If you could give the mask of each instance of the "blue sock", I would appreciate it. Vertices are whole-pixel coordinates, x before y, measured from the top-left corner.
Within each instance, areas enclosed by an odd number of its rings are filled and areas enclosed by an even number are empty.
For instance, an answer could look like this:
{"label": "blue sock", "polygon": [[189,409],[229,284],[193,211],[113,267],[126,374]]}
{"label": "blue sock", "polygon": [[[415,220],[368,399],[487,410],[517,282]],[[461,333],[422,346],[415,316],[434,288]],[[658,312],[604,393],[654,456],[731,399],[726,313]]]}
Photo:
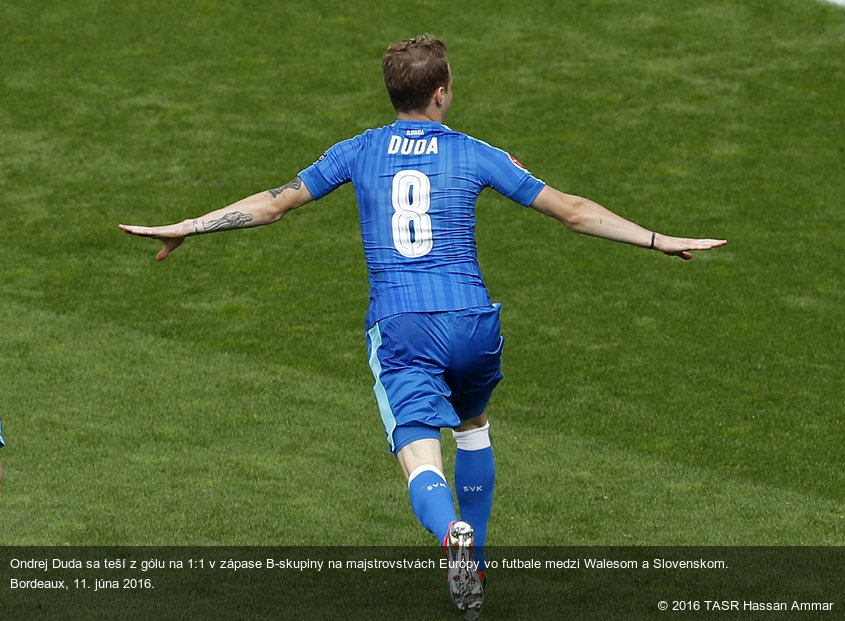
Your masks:
{"label": "blue sock", "polygon": [[457,520],[452,491],[441,472],[433,466],[424,466],[413,471],[409,478],[409,492],[412,509],[423,526],[437,537],[438,543],[442,544],[451,523]]}
{"label": "blue sock", "polygon": [[485,547],[489,518],[491,513],[495,478],[495,465],[492,447],[489,438],[489,424],[479,429],[462,432],[454,432],[458,448],[455,463],[455,485],[461,517],[472,526],[475,532],[475,559],[483,571],[486,565]]}

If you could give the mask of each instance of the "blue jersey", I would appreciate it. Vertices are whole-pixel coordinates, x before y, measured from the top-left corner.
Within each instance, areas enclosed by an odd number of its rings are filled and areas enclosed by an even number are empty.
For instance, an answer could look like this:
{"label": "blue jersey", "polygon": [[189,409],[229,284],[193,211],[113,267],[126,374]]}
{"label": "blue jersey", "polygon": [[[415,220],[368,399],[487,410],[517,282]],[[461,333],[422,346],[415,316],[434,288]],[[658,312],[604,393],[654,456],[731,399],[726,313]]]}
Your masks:
{"label": "blue jersey", "polygon": [[460,310],[490,305],[491,301],[479,269],[475,240],[475,201],[484,187],[490,187],[524,206],[530,205],[544,185],[507,153],[441,124],[427,121],[401,121],[369,131],[333,146],[316,162],[298,175],[316,200],[350,180],[355,187],[370,285],[370,306],[366,321],[368,329],[384,317],[406,312],[434,312]]}

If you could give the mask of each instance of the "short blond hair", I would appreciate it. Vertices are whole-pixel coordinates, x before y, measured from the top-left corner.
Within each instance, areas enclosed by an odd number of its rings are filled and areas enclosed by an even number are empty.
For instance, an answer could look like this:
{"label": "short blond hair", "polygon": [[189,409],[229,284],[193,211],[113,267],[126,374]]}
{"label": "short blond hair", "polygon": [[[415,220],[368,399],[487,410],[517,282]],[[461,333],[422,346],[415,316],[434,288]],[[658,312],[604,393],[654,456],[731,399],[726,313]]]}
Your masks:
{"label": "short blond hair", "polygon": [[426,34],[417,37],[396,42],[389,46],[382,58],[382,64],[385,82],[392,104],[397,112],[406,112],[423,109],[427,106],[435,90],[441,86],[448,87],[450,76],[450,69],[446,51],[446,44],[434,35]]}

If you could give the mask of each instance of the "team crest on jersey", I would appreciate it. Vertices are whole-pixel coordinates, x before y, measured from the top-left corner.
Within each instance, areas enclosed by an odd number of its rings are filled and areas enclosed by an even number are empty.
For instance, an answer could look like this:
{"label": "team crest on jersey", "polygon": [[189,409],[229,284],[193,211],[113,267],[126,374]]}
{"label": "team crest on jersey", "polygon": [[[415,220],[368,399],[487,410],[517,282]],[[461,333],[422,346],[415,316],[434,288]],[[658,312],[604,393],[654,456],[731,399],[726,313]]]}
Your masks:
{"label": "team crest on jersey", "polygon": [[508,155],[512,163],[517,167],[522,170],[528,171],[527,170],[516,158],[509,154]]}

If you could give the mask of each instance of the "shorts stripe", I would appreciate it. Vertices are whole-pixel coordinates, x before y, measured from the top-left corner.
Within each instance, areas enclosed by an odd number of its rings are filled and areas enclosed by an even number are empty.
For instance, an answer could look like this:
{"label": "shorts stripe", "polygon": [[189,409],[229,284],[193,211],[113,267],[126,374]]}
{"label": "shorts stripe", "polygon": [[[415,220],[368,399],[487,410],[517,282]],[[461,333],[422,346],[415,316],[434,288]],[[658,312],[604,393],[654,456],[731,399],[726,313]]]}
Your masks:
{"label": "shorts stripe", "polygon": [[368,331],[368,335],[370,342],[370,350],[369,365],[375,379],[374,391],[387,437],[391,452],[395,451],[393,436],[393,432],[396,427],[396,420],[389,402],[386,390],[381,380],[382,367],[378,355],[378,350],[382,344],[382,338],[379,323],[377,323]]}

